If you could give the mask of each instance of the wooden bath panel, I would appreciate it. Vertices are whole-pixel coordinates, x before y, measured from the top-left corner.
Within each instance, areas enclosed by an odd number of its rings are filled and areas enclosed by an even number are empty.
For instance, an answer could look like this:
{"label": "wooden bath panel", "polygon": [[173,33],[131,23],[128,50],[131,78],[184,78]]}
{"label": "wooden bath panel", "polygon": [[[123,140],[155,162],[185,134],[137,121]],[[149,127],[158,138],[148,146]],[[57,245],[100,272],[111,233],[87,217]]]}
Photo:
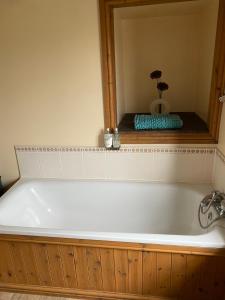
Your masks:
{"label": "wooden bath panel", "polygon": [[110,242],[52,238],[29,237],[0,235],[0,289],[7,291],[29,292],[76,297],[91,299],[159,299],[203,300],[224,299],[225,293],[225,250],[206,249],[187,247],[165,246]]}

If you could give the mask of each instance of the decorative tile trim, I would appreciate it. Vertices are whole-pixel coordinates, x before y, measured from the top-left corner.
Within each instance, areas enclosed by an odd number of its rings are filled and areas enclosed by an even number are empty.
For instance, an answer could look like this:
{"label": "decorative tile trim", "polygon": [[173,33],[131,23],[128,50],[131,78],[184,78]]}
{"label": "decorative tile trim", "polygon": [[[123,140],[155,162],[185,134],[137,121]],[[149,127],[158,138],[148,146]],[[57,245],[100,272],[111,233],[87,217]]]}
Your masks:
{"label": "decorative tile trim", "polygon": [[221,160],[225,165],[225,156],[222,151],[218,148],[216,148],[216,154]]}
{"label": "decorative tile trim", "polygon": [[[175,147],[167,146],[148,146],[128,147],[124,146],[119,150],[108,150],[103,147],[91,147],[85,146],[81,147],[77,146],[15,146],[15,150],[18,152],[98,152],[133,153],[158,153],[181,154],[215,154],[215,147],[202,147],[196,146],[198,147],[179,146]],[[220,152],[222,156],[222,152]]]}

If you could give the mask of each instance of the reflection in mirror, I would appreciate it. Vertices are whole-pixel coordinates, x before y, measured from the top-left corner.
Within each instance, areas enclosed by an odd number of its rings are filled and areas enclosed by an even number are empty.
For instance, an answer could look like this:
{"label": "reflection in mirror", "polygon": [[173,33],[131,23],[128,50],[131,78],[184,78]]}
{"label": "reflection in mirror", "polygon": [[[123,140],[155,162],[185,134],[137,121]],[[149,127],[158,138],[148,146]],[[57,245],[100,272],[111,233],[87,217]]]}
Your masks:
{"label": "reflection in mirror", "polygon": [[[144,114],[165,112],[165,108],[170,110],[170,114],[179,116],[182,121],[180,130],[207,132],[208,111],[210,94],[218,13],[219,0],[198,0],[181,2],[118,8],[114,9],[115,58],[116,72],[117,116],[120,131],[135,130],[135,114]],[[160,94],[157,88],[157,83],[162,81],[168,83],[169,89]],[[152,79],[150,73],[156,70],[162,71],[160,78]],[[159,98],[166,100],[165,105],[159,101],[154,108],[153,101]],[[166,127],[158,128],[175,130],[176,126]]]}

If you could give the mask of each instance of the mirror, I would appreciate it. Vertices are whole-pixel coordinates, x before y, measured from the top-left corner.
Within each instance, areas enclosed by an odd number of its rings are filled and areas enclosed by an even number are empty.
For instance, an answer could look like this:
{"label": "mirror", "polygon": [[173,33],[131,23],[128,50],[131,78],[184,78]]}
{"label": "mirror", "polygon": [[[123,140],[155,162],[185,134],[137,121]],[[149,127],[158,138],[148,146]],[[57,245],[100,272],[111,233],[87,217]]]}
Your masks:
{"label": "mirror", "polygon": [[218,100],[224,89],[224,65],[221,61],[224,50],[223,45],[225,41],[223,32],[225,25],[221,20],[225,17],[224,8],[224,1],[216,0],[159,1],[109,0],[100,0],[102,31],[103,65],[103,78],[108,77],[104,81],[106,126],[113,128],[118,126],[124,143],[215,143],[217,139],[221,109],[221,105]]}

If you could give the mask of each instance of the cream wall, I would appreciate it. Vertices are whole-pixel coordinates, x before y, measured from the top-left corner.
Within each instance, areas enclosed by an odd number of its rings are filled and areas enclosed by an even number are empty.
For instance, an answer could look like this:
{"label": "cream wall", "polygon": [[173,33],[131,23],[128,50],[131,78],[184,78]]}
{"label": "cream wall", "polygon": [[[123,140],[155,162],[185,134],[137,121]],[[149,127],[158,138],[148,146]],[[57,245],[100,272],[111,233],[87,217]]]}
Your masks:
{"label": "cream wall", "polygon": [[222,117],[221,115],[220,131],[219,142],[218,146],[219,148],[223,153],[225,156],[225,107],[223,104]]}
{"label": "cream wall", "polygon": [[17,164],[14,151],[14,145],[18,144],[45,145],[97,145],[103,125],[103,112],[101,78],[98,6],[97,0],[21,0],[13,1],[1,0],[0,5],[0,147],[0,174],[6,184],[18,178]]}
{"label": "cream wall", "polygon": [[219,138],[218,149],[215,158],[214,162],[213,181],[213,185],[215,189],[225,193],[225,106],[223,105],[220,127],[220,134]]}

